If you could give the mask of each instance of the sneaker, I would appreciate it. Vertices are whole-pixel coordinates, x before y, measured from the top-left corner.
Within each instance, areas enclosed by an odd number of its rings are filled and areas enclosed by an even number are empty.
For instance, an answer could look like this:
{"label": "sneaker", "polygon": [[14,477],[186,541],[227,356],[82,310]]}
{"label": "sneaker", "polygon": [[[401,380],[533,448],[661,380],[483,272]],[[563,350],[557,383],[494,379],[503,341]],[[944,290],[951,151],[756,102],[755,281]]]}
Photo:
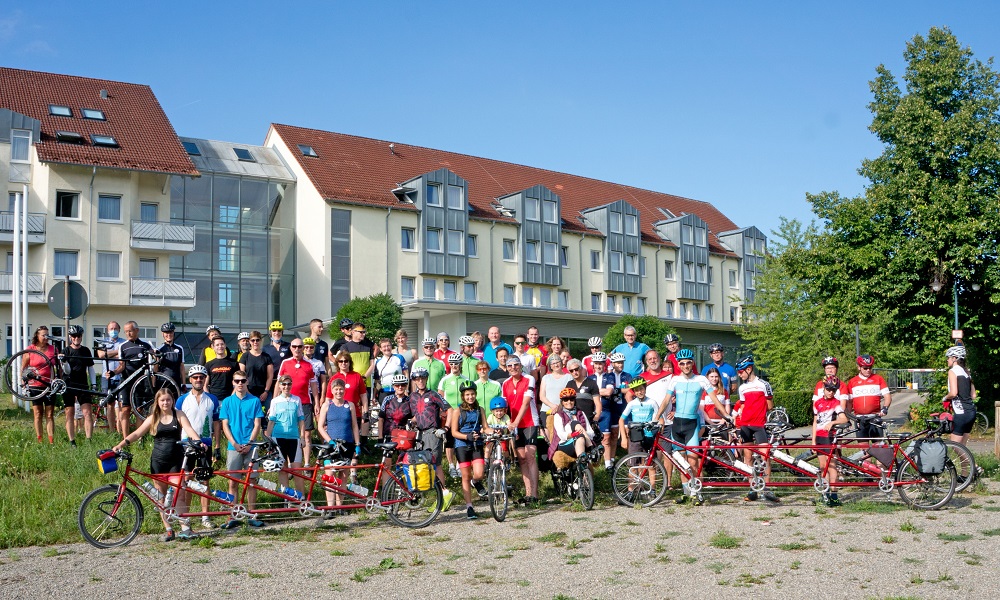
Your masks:
{"label": "sneaker", "polygon": [[203,516],[201,520],[202,527],[206,529],[213,529],[218,526],[207,516]]}
{"label": "sneaker", "polygon": [[842,506],[842,502],[841,502],[836,494],[830,494],[827,501],[827,506],[832,507],[837,507]]}
{"label": "sneaker", "polygon": [[174,540],[176,536],[175,535],[175,531],[167,529],[165,534],[161,539],[162,542],[170,542]]}
{"label": "sneaker", "polygon": [[488,494],[486,489],[481,482],[474,482],[474,486],[477,492],[480,499],[483,500],[487,499]]}
{"label": "sneaker", "polygon": [[334,519],[337,515],[335,514],[339,511],[333,510],[328,510],[323,512],[323,520],[329,520]]}
{"label": "sneaker", "polygon": [[451,478],[456,479],[460,478],[461,476],[460,472],[457,465],[451,464],[449,474]]}
{"label": "sneaker", "polygon": [[262,521],[258,519],[249,519],[247,523],[251,527],[256,528],[260,528],[265,526],[265,522]]}
{"label": "sneaker", "polygon": [[779,503],[780,499],[772,492],[766,490],[763,494],[763,498],[768,501],[774,503]]}
{"label": "sneaker", "polygon": [[455,494],[449,490],[445,489],[443,493],[443,504],[441,509],[441,513],[447,511],[450,507],[454,499]]}
{"label": "sneaker", "polygon": [[689,497],[685,494],[675,499],[675,503],[678,504],[683,504],[687,502],[688,498]]}
{"label": "sneaker", "polygon": [[698,493],[695,497],[693,503],[696,506],[700,506],[704,504],[704,498],[702,494]]}
{"label": "sneaker", "polygon": [[195,536],[193,532],[190,528],[186,528],[181,530],[177,535],[177,538],[181,540],[189,540],[194,538]]}
{"label": "sneaker", "polygon": [[469,520],[473,520],[478,519],[478,515],[477,514],[472,506],[468,506],[467,509],[467,519]]}
{"label": "sneaker", "polygon": [[72,447],[76,447],[77,445],[75,440],[70,440],[70,443]]}
{"label": "sneaker", "polygon": [[754,491],[751,491],[745,496],[743,500],[747,502],[755,501],[758,500],[758,493]]}
{"label": "sneaker", "polygon": [[231,519],[225,523],[220,527],[223,529],[234,529],[240,526],[239,521],[235,519]]}

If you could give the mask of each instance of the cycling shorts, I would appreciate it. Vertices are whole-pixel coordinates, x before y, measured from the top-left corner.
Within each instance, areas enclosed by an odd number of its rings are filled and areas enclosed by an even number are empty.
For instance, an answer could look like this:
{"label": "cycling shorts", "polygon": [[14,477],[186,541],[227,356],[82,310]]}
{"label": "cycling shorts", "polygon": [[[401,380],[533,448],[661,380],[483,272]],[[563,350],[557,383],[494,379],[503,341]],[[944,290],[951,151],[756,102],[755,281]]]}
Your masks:
{"label": "cycling shorts", "polygon": [[515,438],[515,448],[522,448],[528,446],[534,447],[537,445],[538,429],[536,426],[517,428],[517,434]]}
{"label": "cycling shorts", "polygon": [[474,446],[465,446],[457,447],[454,449],[456,457],[461,467],[468,467],[477,461],[481,463],[484,462],[484,457],[483,446],[479,445]]}
{"label": "cycling shorts", "polygon": [[977,412],[973,410],[967,410],[963,413],[955,413],[953,416],[953,435],[965,435],[971,433]]}
{"label": "cycling shorts", "polygon": [[671,438],[680,444],[687,446],[697,446],[700,442],[699,434],[698,419],[681,418],[675,417],[673,421],[671,432]]}
{"label": "cycling shorts", "polygon": [[768,441],[768,436],[764,426],[740,426],[739,433],[742,443],[766,444]]}

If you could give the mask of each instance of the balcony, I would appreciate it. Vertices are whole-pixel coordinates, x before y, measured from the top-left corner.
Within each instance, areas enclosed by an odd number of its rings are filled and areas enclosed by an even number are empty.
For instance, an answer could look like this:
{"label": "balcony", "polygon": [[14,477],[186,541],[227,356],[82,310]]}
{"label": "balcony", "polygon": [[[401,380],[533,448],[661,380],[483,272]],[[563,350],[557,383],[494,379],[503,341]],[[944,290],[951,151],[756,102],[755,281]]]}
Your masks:
{"label": "balcony", "polygon": [[[27,235],[29,244],[36,244],[45,243],[46,239],[46,213],[33,213],[29,212],[27,216]],[[14,230],[14,213],[11,211],[0,211],[0,243],[12,243]]]}
{"label": "balcony", "polygon": [[[33,273],[29,272],[27,277],[28,291],[27,299],[29,303],[43,303],[47,302],[45,286],[45,275],[42,273]],[[0,272],[0,302],[12,302],[13,278],[13,274],[10,272]]]}
{"label": "balcony", "polygon": [[195,247],[195,226],[178,225],[167,222],[155,222],[131,221],[130,247],[134,249],[157,250],[172,252],[192,252]]}
{"label": "balcony", "polygon": [[180,309],[189,309],[195,306],[195,298],[196,288],[194,280],[181,280],[135,277],[131,277],[130,283],[131,287],[130,294],[131,304],[138,306],[147,306],[166,307]]}

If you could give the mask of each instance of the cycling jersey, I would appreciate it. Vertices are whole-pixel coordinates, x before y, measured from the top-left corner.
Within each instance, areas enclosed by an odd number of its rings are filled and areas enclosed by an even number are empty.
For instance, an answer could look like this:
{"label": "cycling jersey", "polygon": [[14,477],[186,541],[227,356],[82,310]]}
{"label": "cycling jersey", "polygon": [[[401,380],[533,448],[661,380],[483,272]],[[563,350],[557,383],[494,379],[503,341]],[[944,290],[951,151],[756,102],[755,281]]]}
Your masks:
{"label": "cycling jersey", "polygon": [[[848,388],[845,382],[841,381],[840,387],[834,397],[839,401],[845,404],[849,397],[849,393]],[[823,397],[824,380],[820,380],[816,385],[814,389],[814,393],[812,397],[813,402]]]}
{"label": "cycling jersey", "polygon": [[882,377],[876,373],[867,378],[862,378],[859,374],[847,382],[848,394],[852,401],[853,413],[859,415],[867,415],[880,413],[881,407],[881,400],[884,395],[889,393],[888,386]]}
{"label": "cycling jersey", "polygon": [[475,380],[477,387],[476,392],[478,405],[482,407],[485,411],[489,412],[490,401],[495,397],[502,395],[502,391],[501,384],[495,381],[489,380],[484,382],[481,380]]}
{"label": "cycling jersey", "polygon": [[283,375],[287,375],[293,380],[289,391],[291,395],[299,397],[303,405],[311,405],[310,383],[316,378],[311,362],[305,359],[298,360],[294,358],[287,358],[282,362],[277,374],[276,379]]}
{"label": "cycling jersey", "polygon": [[[593,354],[584,357],[581,362],[587,373],[589,377],[590,376],[594,375],[593,360]],[[605,372],[610,371],[612,366],[606,358],[604,362],[605,366]]]}
{"label": "cycling jersey", "polygon": [[712,368],[717,368],[723,385],[728,392],[731,382],[737,380],[737,374],[735,368],[731,365],[724,362],[720,365],[718,365],[713,362],[703,367],[701,374],[707,376],[708,371]]}
{"label": "cycling jersey", "polygon": [[[723,418],[717,413],[717,409],[709,394],[706,391],[703,395],[701,404],[706,417],[708,420],[718,421]],[[716,394],[719,400],[728,411],[729,409],[729,396],[728,391],[724,390],[720,393],[717,389]]]}
{"label": "cycling jersey", "polygon": [[442,426],[442,416],[447,415],[449,405],[435,392],[426,389],[424,392],[415,391],[409,396],[410,412],[413,416],[416,427],[420,430],[436,429]]}
{"label": "cycling jersey", "polygon": [[184,353],[183,348],[175,343],[169,344],[163,343],[157,350],[161,355],[158,367],[159,371],[171,379],[180,388],[182,378],[181,373],[183,369],[184,361]]}
{"label": "cycling jersey", "polygon": [[[203,441],[206,439],[211,440],[213,423],[220,420],[220,402],[215,396],[205,391],[198,397],[192,391],[180,396],[175,404],[175,409],[183,412],[188,419],[192,428],[198,432]],[[186,432],[182,432],[182,439],[186,440],[188,436]]]}
{"label": "cycling jersey", "polygon": [[827,399],[824,397],[813,402],[813,412],[816,417],[816,434],[818,438],[823,437],[832,437],[832,432],[820,429],[820,427],[836,420],[839,414],[844,412],[840,404],[840,401],[835,398]]}
{"label": "cycling jersey", "polygon": [[966,370],[957,364],[956,364],[949,370],[956,375],[957,390],[953,390],[956,395],[952,403],[952,409],[956,415],[962,415],[969,413],[974,416],[976,412],[976,408],[975,401],[972,397],[972,383],[971,378]]}
{"label": "cycling jersey", "polygon": [[740,385],[738,391],[741,410],[740,417],[738,424],[742,426],[755,427],[763,427],[766,422],[766,416],[768,409],[768,402],[773,399],[773,392],[769,382],[757,377],[751,381],[747,381]]}
{"label": "cycling jersey", "polygon": [[433,358],[423,357],[413,362],[412,369],[422,368],[428,371],[428,379],[427,388],[433,390],[437,390],[440,382],[447,372],[446,365],[439,360]]}
{"label": "cycling jersey", "polygon": [[[647,398],[640,399],[635,398],[626,405],[621,417],[627,426],[631,423],[647,423],[652,421],[659,408],[659,403],[651,399]],[[655,433],[647,430],[643,432],[645,437],[652,437]]]}
{"label": "cycling jersey", "polygon": [[654,374],[647,370],[639,375],[647,382],[646,393],[646,397],[655,401],[661,404],[667,398],[668,390],[673,375],[669,374],[664,371]]}
{"label": "cycling jersey", "polygon": [[702,392],[708,392],[712,390],[712,386],[704,376],[698,375],[687,377],[680,375],[672,378],[668,386],[668,397],[672,395],[675,399],[674,418],[697,419],[701,400]]}
{"label": "cycling jersey", "polygon": [[536,404],[534,400],[534,393],[535,383],[534,378],[529,375],[523,375],[519,381],[515,381],[514,377],[508,378],[502,385],[503,396],[507,402],[512,421],[516,420],[518,414],[525,403],[528,405],[518,427],[523,429],[535,426],[538,422],[538,413]]}
{"label": "cycling jersey", "polygon": [[461,403],[461,395],[459,388],[461,384],[470,381],[461,375],[447,374],[440,382],[438,388],[437,393],[444,397],[444,399],[451,408],[458,408]]}

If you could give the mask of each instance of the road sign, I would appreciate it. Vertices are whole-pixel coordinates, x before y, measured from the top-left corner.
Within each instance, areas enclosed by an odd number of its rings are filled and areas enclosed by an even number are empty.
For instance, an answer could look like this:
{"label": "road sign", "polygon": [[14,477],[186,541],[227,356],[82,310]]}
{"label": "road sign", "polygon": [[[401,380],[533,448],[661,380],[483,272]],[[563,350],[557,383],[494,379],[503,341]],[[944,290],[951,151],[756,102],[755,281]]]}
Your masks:
{"label": "road sign", "polygon": [[954,329],[952,333],[952,335],[953,339],[958,340],[964,339],[963,338],[963,330],[959,329]]}
{"label": "road sign", "polygon": [[80,283],[74,281],[58,282],[48,291],[47,302],[50,310],[58,319],[75,319],[83,315],[89,307],[88,294]]}

